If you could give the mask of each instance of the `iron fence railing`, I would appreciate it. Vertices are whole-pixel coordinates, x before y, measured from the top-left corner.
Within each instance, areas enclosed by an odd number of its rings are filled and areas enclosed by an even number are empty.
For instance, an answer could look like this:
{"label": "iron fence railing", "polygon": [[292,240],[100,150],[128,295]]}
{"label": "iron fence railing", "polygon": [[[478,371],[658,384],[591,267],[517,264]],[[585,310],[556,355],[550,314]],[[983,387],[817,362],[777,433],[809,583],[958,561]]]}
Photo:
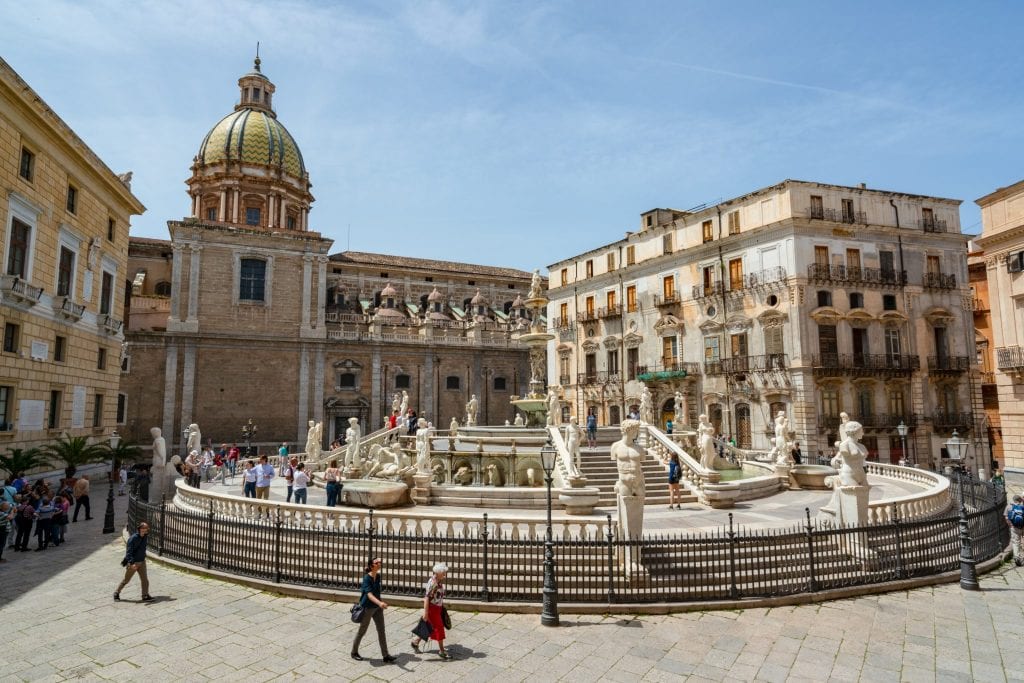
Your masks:
{"label": "iron fence railing", "polygon": [[997,368],[1002,371],[1018,371],[1024,369],[1024,348],[1017,346],[996,348],[996,356]]}
{"label": "iron fence railing", "polygon": [[659,295],[657,294],[653,295],[653,303],[656,307],[667,306],[672,306],[681,303],[681,297],[679,292],[670,292],[670,293]]}
{"label": "iron fence railing", "polygon": [[927,361],[929,372],[936,373],[960,373],[969,370],[970,366],[970,358],[966,356],[929,356]]}
{"label": "iron fence railing", "polygon": [[954,429],[958,430],[962,433],[969,432],[972,428],[974,424],[974,416],[972,412],[953,412],[937,411],[932,417],[932,424],[936,430],[949,431]]}
{"label": "iron fence railing", "polygon": [[[813,519],[807,509],[804,520],[782,529],[749,528],[734,524],[731,513],[724,528],[697,533],[665,534],[629,540],[619,538],[608,514],[606,532],[556,538],[554,542],[559,600],[580,603],[651,603],[771,597],[885,582],[952,571],[960,566],[959,515],[953,508],[935,517],[903,520],[896,513],[891,523],[841,529]],[[383,591],[391,595],[420,596],[428,569],[441,558],[451,567],[446,584],[449,597],[485,601],[540,602],[543,582],[544,540],[539,536],[522,536],[489,521],[485,513],[478,523],[444,535],[427,535],[399,530],[375,520],[372,509],[364,521],[340,528],[286,523],[278,505],[268,505],[265,518],[248,519],[145,502],[133,495],[129,501],[128,528],[133,532],[142,521],[150,523],[149,547],[152,554],[214,570],[291,585],[356,590],[367,558],[386,556],[388,570],[383,576]],[[1003,488],[967,479],[963,483],[969,533],[976,562],[996,557],[1008,543],[1008,528],[1003,518],[1006,497]],[[959,486],[953,486],[953,498],[959,508]]]}
{"label": "iron fence railing", "polygon": [[874,268],[855,266],[820,264],[816,263],[808,265],[808,278],[813,281],[822,282],[834,282],[883,287],[899,287],[907,284],[906,270],[899,270],[883,268]]}
{"label": "iron fence railing", "polygon": [[924,232],[937,233],[945,233],[947,230],[947,222],[944,220],[939,220],[932,218],[923,218],[918,220],[918,225]]}
{"label": "iron fence railing", "polygon": [[692,298],[697,299],[701,299],[723,294],[724,290],[724,284],[720,281],[716,281],[706,285],[692,285]]}
{"label": "iron fence railing", "polygon": [[806,216],[812,219],[825,220],[850,224],[867,224],[866,212],[862,211],[853,211],[841,210],[816,206],[810,206],[805,211]]}
{"label": "iron fence railing", "polygon": [[760,372],[772,370],[785,370],[788,366],[788,359],[786,354],[768,354],[755,356],[737,356],[714,361],[708,361],[704,362],[705,374],[709,375],[726,374],[739,374],[751,372]]}
{"label": "iron fence railing", "polygon": [[939,289],[954,289],[957,287],[955,274],[951,274],[932,272],[924,273],[923,284],[924,288]]}
{"label": "iron fence railing", "polygon": [[860,375],[866,373],[880,373],[903,374],[912,372],[920,368],[920,360],[918,356],[887,354],[858,354],[823,353],[812,356],[812,365],[816,374],[823,375]]}

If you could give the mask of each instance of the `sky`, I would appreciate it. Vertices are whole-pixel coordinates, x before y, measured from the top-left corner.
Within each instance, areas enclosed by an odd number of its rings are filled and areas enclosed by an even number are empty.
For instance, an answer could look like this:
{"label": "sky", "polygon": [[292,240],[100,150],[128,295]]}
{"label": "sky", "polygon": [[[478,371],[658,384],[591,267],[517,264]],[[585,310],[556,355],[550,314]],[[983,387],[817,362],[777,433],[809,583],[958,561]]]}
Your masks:
{"label": "sky", "polygon": [[639,227],[640,213],[656,207],[685,208],[729,198],[791,178],[963,199],[961,220],[964,233],[981,232],[977,198],[1023,178],[1024,51],[1019,44],[1024,4],[1011,2],[620,2],[549,0],[537,2],[299,2],[187,0],[169,2],[0,0],[0,54],[115,172],[133,171],[133,190],[149,210],[133,220],[133,235],[167,238],[166,221],[182,218],[190,208],[184,182],[204,134],[238,102],[237,77],[250,70],[258,40],[263,71],[276,85],[275,110],[302,150],[315,195],[310,227],[335,240],[333,251],[356,250],[533,269],[616,240]]}

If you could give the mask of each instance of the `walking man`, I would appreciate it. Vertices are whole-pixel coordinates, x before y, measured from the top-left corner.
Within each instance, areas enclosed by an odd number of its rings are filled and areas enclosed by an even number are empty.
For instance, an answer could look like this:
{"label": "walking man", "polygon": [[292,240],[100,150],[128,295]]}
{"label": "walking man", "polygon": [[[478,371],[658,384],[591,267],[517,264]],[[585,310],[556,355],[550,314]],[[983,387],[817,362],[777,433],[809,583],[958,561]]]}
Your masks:
{"label": "walking man", "polygon": [[1013,552],[1014,560],[1017,566],[1024,564],[1024,548],[1022,548],[1022,532],[1024,532],[1024,501],[1020,495],[1013,495],[1012,504],[1007,508],[1006,517],[1010,530],[1010,545]]}
{"label": "walking man", "polygon": [[271,481],[275,477],[275,472],[273,466],[269,465],[267,455],[262,455],[259,460],[259,464],[256,467],[256,499],[269,499],[269,492]]}
{"label": "walking man", "polygon": [[147,538],[149,530],[149,523],[143,522],[139,524],[137,532],[130,537],[127,543],[125,556],[121,565],[125,567],[125,576],[113,594],[114,601],[120,601],[120,593],[137,572],[141,581],[142,601],[147,602],[154,600],[149,593],[149,585],[146,567]]}
{"label": "walking man", "polygon": [[77,522],[80,509],[84,506],[85,510],[85,520],[91,520],[91,513],[89,496],[90,486],[90,482],[86,477],[82,476],[77,479],[73,488],[73,494],[76,502],[72,522]]}

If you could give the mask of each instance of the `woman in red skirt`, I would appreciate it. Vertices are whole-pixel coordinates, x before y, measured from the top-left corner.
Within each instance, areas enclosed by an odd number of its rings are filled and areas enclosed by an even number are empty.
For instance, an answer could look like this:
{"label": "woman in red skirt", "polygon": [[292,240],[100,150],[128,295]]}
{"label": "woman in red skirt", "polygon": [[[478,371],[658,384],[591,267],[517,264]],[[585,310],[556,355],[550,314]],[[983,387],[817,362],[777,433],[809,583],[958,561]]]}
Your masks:
{"label": "woman in red skirt", "polygon": [[[445,660],[451,659],[451,655],[444,648],[445,632],[442,615],[445,592],[444,582],[448,569],[446,565],[438,562],[433,568],[433,575],[426,584],[422,619],[430,624],[432,631],[429,639],[437,641],[439,648],[439,656]],[[411,644],[413,650],[418,654],[421,640],[418,636]]]}

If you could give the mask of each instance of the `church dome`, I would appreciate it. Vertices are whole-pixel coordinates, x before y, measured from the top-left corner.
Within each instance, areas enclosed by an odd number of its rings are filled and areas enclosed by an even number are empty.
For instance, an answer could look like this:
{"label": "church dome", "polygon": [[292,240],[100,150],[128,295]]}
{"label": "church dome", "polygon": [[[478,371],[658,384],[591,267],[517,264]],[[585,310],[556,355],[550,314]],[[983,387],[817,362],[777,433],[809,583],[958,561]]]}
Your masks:
{"label": "church dome", "polygon": [[301,151],[288,130],[269,112],[254,108],[243,107],[227,115],[216,124],[203,139],[196,160],[202,165],[228,161],[256,164],[278,167],[288,174],[297,178],[304,178],[306,171]]}

